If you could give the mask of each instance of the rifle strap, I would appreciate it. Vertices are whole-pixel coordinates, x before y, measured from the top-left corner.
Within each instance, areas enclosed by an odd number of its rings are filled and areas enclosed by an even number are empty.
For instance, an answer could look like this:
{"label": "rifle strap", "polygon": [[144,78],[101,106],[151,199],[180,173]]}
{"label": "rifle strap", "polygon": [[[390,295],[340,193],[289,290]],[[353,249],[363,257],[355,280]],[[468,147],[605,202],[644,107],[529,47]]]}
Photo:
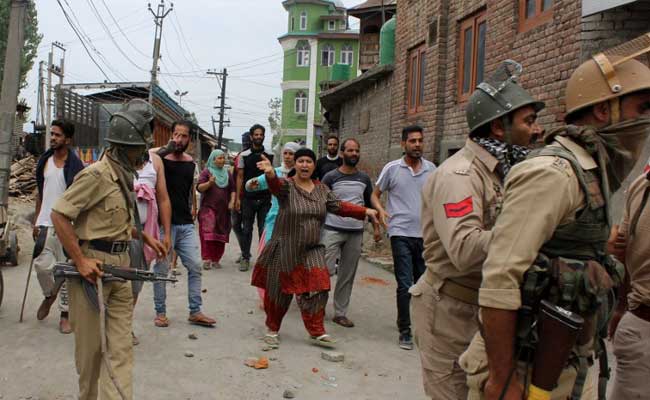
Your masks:
{"label": "rifle strap", "polygon": [[127,400],[127,397],[123,390],[117,381],[113,370],[110,361],[111,356],[107,346],[106,323],[106,312],[103,297],[103,282],[101,278],[97,278],[97,295],[96,300],[99,307],[100,334],[101,348],[101,355],[109,376],[122,400]]}
{"label": "rifle strap", "polygon": [[589,360],[585,357],[578,357],[578,363],[577,374],[572,391],[571,400],[579,400],[581,399],[589,368]]}
{"label": "rifle strap", "polygon": [[609,367],[608,358],[605,341],[603,337],[598,338],[600,346],[599,363],[598,393],[598,400],[605,400],[606,398],[607,386],[610,376],[611,371]]}

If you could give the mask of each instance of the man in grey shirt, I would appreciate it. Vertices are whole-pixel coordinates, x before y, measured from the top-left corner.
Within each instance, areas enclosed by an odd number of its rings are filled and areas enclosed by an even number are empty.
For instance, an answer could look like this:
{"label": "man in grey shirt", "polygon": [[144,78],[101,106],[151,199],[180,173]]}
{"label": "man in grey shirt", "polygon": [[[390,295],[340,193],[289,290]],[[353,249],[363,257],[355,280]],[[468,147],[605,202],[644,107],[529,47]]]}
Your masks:
{"label": "man in grey shirt", "polygon": [[[394,271],[397,283],[397,323],[400,334],[399,339],[399,347],[410,351],[413,347],[410,316],[410,295],[407,291],[420,277],[426,268],[423,257],[423,243],[421,229],[421,190],[427,179],[436,167],[433,163],[422,158],[423,144],[423,129],[418,126],[409,126],[403,129],[401,144],[405,154],[402,158],[392,161],[385,165],[378,179],[372,195],[372,203],[384,224],[388,224],[388,234],[390,238],[394,265]],[[380,196],[387,191],[386,209],[381,205]]]}
{"label": "man in grey shirt", "polygon": [[[337,273],[337,281],[334,293],[334,303],[335,315],[332,321],[344,327],[353,327],[354,323],[346,316],[359,259],[361,254],[364,222],[351,218],[341,217],[328,212],[322,233],[321,242],[326,247],[326,260],[331,277]],[[356,139],[350,138],[343,142],[340,149],[343,157],[343,163],[340,167],[329,172],[322,178],[322,183],[326,185],[335,193],[339,200],[349,202],[371,208],[372,183],[368,175],[360,171],[356,168],[360,155],[360,145]],[[375,238],[379,240],[379,230],[375,225]],[[336,272],[336,259],[341,261]]]}

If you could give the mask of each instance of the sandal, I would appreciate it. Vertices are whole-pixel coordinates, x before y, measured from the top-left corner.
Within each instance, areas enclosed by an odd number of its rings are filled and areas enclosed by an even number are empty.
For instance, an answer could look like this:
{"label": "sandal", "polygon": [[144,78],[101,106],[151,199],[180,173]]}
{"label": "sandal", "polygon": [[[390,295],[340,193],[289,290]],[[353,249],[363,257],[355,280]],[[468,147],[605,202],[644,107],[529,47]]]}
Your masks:
{"label": "sandal", "polygon": [[311,335],[310,339],[311,343],[317,346],[332,349],[336,348],[336,340],[331,337],[331,336],[327,334],[324,334],[317,337]]}
{"label": "sandal", "polygon": [[169,325],[169,321],[167,317],[163,314],[158,314],[154,320],[154,325],[157,327],[168,327]]}
{"label": "sandal", "polygon": [[204,261],[203,264],[203,269],[206,270],[211,270],[212,268],[212,262],[208,261]]}
{"label": "sandal", "polygon": [[266,333],[263,339],[264,343],[265,343],[271,346],[279,346],[280,342],[278,333],[272,333],[268,332],[270,333]]}

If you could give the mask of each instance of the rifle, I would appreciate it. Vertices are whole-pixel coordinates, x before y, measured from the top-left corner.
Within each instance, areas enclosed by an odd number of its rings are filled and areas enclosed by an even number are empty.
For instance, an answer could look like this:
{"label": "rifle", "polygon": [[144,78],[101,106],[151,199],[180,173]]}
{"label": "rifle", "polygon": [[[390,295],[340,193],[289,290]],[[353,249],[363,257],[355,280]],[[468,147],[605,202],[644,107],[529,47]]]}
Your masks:
{"label": "rifle", "polygon": [[[102,282],[122,282],[131,281],[154,282],[169,282],[176,283],[177,279],[173,277],[162,276],[148,271],[132,268],[115,266],[107,264],[99,266],[103,273]],[[57,291],[66,279],[81,279],[82,286],[86,294],[87,299],[96,310],[100,310],[97,294],[97,287],[84,279],[72,263],[61,262],[55,264],[54,269],[55,287]]]}
{"label": "rifle", "polygon": [[[116,281],[120,282],[129,281],[137,281],[156,282],[156,281],[177,283],[177,278],[160,275],[147,271],[133,268],[123,267],[119,267],[107,264],[103,264],[100,268],[103,273],[103,281],[106,282]],[[59,279],[74,278],[81,278],[81,276],[74,264],[61,262],[55,264],[54,271],[55,280]]]}
{"label": "rifle", "polygon": [[559,378],[569,359],[571,352],[577,341],[579,333],[584,323],[584,319],[578,315],[544,300],[542,300],[537,323],[538,327],[539,341],[536,350],[533,364],[532,381],[529,389],[528,400],[550,400],[552,391],[555,387]]}

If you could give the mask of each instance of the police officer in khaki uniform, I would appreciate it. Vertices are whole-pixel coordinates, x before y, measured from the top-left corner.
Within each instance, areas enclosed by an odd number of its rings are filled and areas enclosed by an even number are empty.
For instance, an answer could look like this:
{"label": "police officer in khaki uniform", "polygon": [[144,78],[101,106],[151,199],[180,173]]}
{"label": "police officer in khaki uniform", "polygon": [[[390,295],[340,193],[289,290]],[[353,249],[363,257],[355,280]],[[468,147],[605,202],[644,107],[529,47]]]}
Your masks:
{"label": "police officer in khaki uniform", "polygon": [[624,215],[620,229],[616,229],[612,236],[611,251],[624,261],[629,282],[619,294],[620,302],[610,324],[610,336],[613,340],[614,354],[617,360],[616,373],[611,398],[619,400],[641,399],[650,393],[650,242],[648,238],[650,234],[650,167],[646,167],[646,172],[632,183],[628,191]]}
{"label": "police officer in khaki uniform", "polygon": [[[523,301],[527,301],[524,279],[541,268],[532,268],[541,253],[556,263],[566,262],[599,272],[607,265],[604,250],[609,234],[607,202],[610,193],[614,192],[629,173],[647,137],[650,124],[650,69],[622,52],[639,47],[639,41],[596,55],[581,65],[570,77],[566,88],[567,125],[551,133],[546,139],[548,145],[531,155],[512,169],[506,182],[503,209],[494,228],[485,263],[479,297],[482,328],[460,359],[460,365],[468,374],[469,398],[520,400],[529,387],[521,385],[527,379],[524,367],[516,358],[520,352],[515,341],[518,331],[517,324]],[[572,393],[577,371],[574,362],[567,362],[553,391],[536,391],[537,398],[565,399]],[[578,360],[593,355],[594,337],[573,350]],[[583,393],[583,399],[594,399],[595,393]],[[587,299],[586,294],[578,292],[577,300]],[[614,281],[614,275],[607,269],[607,277]],[[561,293],[568,288],[554,287]],[[546,289],[554,289],[552,282]],[[596,294],[602,288],[594,287]]]}
{"label": "police officer in khaki uniform", "polygon": [[[478,328],[478,291],[481,281],[481,269],[491,236],[491,230],[501,209],[503,197],[503,180],[513,164],[522,160],[528,153],[527,146],[535,141],[541,130],[536,123],[537,113],[544,107],[543,103],[535,101],[515,80],[522,67],[508,59],[493,78],[480,84],[469,100],[466,112],[470,133],[464,147],[443,163],[432,175],[422,191],[422,222],[425,258],[427,270],[420,280],[409,290],[412,295],[411,305],[415,328],[415,339],[421,358],[425,391],[428,396],[437,400],[454,400],[467,398],[466,375],[456,361],[467,347]],[[507,71],[512,68],[516,76],[508,76]]]}
{"label": "police officer in khaki uniform", "polygon": [[[53,207],[52,220],[58,236],[81,276],[88,281],[83,283],[80,279],[68,281],[70,318],[75,337],[75,361],[79,379],[79,399],[84,400],[97,399],[100,392],[102,399],[131,399],[133,358],[131,332],[133,305],[131,282],[104,282],[102,297],[107,310],[105,334],[110,355],[108,359],[115,379],[110,378],[106,365],[102,361],[99,313],[86,296],[91,294],[84,285],[94,285],[102,275],[100,267],[104,264],[126,267],[130,266],[128,244],[134,230],[134,212],[138,211],[133,202],[133,179],[136,166],[141,163],[151,140],[150,122],[153,114],[147,103],[133,101],[122,111],[115,114],[111,117],[107,140],[110,144],[103,158],[78,174],[74,182]],[[143,240],[162,256],[165,251],[164,245],[143,233]]]}

